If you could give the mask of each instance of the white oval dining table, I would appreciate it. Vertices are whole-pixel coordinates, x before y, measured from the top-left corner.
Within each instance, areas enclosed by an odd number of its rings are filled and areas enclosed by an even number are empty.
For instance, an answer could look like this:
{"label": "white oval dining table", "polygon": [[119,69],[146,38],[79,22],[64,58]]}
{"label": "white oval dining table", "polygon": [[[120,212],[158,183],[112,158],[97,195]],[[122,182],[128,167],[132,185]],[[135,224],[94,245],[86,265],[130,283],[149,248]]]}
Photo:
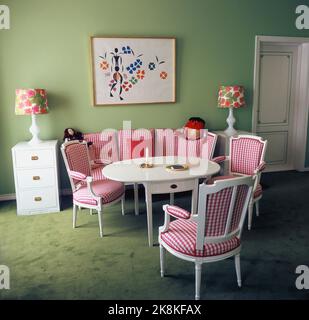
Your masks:
{"label": "white oval dining table", "polygon": [[[152,194],[158,194],[171,193],[171,204],[173,204],[173,197],[174,193],[188,191],[192,191],[191,213],[195,215],[197,208],[197,204],[199,179],[208,177],[220,172],[220,166],[216,163],[205,159],[193,157],[192,158],[176,157],[170,157],[154,157],[147,159],[147,163],[154,165],[150,168],[141,168],[141,164],[146,162],[146,158],[140,158],[128,160],[118,161],[108,165],[103,168],[103,175],[109,179],[125,183],[134,183],[143,184],[145,189],[148,235],[148,240],[149,246],[153,246],[153,226],[152,203]],[[181,171],[173,171],[168,169],[167,166],[177,164],[186,164],[189,169]]]}

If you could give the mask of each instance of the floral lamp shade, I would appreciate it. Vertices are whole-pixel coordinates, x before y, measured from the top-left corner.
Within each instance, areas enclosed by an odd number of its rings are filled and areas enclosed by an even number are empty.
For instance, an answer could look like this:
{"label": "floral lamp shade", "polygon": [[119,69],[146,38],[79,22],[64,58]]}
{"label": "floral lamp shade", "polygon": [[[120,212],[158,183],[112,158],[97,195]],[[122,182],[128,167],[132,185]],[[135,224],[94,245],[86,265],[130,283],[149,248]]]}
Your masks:
{"label": "floral lamp shade", "polygon": [[235,119],[233,115],[233,109],[242,107],[245,105],[244,92],[244,87],[242,86],[237,85],[233,86],[220,86],[219,90],[218,99],[218,107],[221,108],[229,108],[229,115],[226,121],[227,121],[228,125],[228,128],[224,131],[227,136],[233,136],[237,134],[237,132],[234,128],[233,126],[235,122]]}
{"label": "floral lamp shade", "polygon": [[16,89],[16,93],[15,110],[16,115],[30,115],[45,114],[49,112],[46,90],[44,89]]}
{"label": "floral lamp shade", "polygon": [[218,99],[218,107],[221,108],[239,108],[245,106],[244,91],[244,87],[242,86],[220,86],[219,90]]}

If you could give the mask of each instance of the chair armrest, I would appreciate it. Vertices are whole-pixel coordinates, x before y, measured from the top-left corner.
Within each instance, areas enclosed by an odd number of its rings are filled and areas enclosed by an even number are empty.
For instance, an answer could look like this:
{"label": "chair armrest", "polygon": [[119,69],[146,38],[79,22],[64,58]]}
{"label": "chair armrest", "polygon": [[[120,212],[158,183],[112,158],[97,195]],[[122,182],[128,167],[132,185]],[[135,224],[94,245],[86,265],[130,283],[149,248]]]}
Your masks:
{"label": "chair armrest", "polygon": [[86,177],[87,187],[90,193],[98,202],[99,203],[101,204],[101,197],[95,194],[92,187],[93,177],[89,176],[87,178]]}
{"label": "chair armrest", "polygon": [[223,162],[230,159],[229,158],[228,156],[218,156],[212,159],[210,160],[217,163],[218,163],[218,164]]}
{"label": "chair armrest", "polygon": [[84,174],[76,171],[70,170],[69,172],[69,176],[74,179],[77,180],[81,181],[85,181],[87,177],[88,176]]}
{"label": "chair armrest", "polygon": [[191,215],[191,213],[186,210],[181,208],[177,206],[171,205],[166,205],[164,206],[163,207],[164,211],[170,215],[176,218],[185,219],[189,219]]}
{"label": "chair armrest", "polygon": [[95,164],[100,164],[107,165],[112,163],[112,161],[107,159],[96,159],[92,162]]}
{"label": "chair armrest", "polygon": [[159,228],[159,234],[167,231],[169,227],[170,221],[170,217],[172,216],[176,218],[184,219],[188,219],[191,217],[191,213],[179,207],[170,205],[163,205],[163,209],[165,213],[164,221],[164,225],[160,227]]}
{"label": "chair armrest", "polygon": [[262,172],[266,167],[266,162],[264,161],[262,161],[259,166],[255,169],[254,173],[256,174]]}

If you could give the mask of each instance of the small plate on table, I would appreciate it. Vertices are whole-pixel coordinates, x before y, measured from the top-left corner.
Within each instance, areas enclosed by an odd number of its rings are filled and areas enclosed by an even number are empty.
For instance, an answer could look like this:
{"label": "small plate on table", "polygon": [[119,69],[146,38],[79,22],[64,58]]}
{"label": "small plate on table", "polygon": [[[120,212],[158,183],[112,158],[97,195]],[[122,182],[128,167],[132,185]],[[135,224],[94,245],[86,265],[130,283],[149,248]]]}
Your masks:
{"label": "small plate on table", "polygon": [[179,164],[172,164],[174,165],[170,165],[166,166],[166,168],[167,170],[175,172],[176,171],[184,171],[189,169],[189,166],[186,164],[183,165]]}

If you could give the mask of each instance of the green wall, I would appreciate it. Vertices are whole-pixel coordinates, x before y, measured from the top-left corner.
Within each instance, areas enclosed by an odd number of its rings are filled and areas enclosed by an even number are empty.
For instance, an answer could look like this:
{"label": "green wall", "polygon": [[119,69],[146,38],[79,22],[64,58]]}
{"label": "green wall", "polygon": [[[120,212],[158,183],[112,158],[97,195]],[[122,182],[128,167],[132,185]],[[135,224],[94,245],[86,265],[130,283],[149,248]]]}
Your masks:
{"label": "green wall", "polygon": [[[247,107],[239,110],[235,114],[238,129],[251,130],[252,88],[255,35],[309,36],[309,30],[297,30],[295,26],[295,9],[300,1],[288,0],[121,0],[116,1],[98,0],[0,0],[0,4],[8,4],[11,11],[11,30],[0,30],[0,129],[1,139],[0,194],[14,193],[12,166],[10,148],[19,141],[29,139],[30,118],[14,115],[14,88],[31,87],[45,87],[48,91],[50,115],[38,117],[42,139],[62,138],[64,128],[71,126],[85,132],[95,132],[107,127],[121,128],[123,120],[132,120],[134,127],[177,127],[182,125],[187,118],[194,115],[204,118],[209,129],[223,129],[226,125],[227,110],[216,109],[217,88],[221,84],[243,84],[246,88]],[[89,54],[89,38],[93,35],[147,36],[175,36],[177,40],[177,104],[138,105],[97,107],[91,106],[91,80]],[[62,188],[67,186],[67,179],[62,176]],[[306,161],[309,166],[309,153]]]}

